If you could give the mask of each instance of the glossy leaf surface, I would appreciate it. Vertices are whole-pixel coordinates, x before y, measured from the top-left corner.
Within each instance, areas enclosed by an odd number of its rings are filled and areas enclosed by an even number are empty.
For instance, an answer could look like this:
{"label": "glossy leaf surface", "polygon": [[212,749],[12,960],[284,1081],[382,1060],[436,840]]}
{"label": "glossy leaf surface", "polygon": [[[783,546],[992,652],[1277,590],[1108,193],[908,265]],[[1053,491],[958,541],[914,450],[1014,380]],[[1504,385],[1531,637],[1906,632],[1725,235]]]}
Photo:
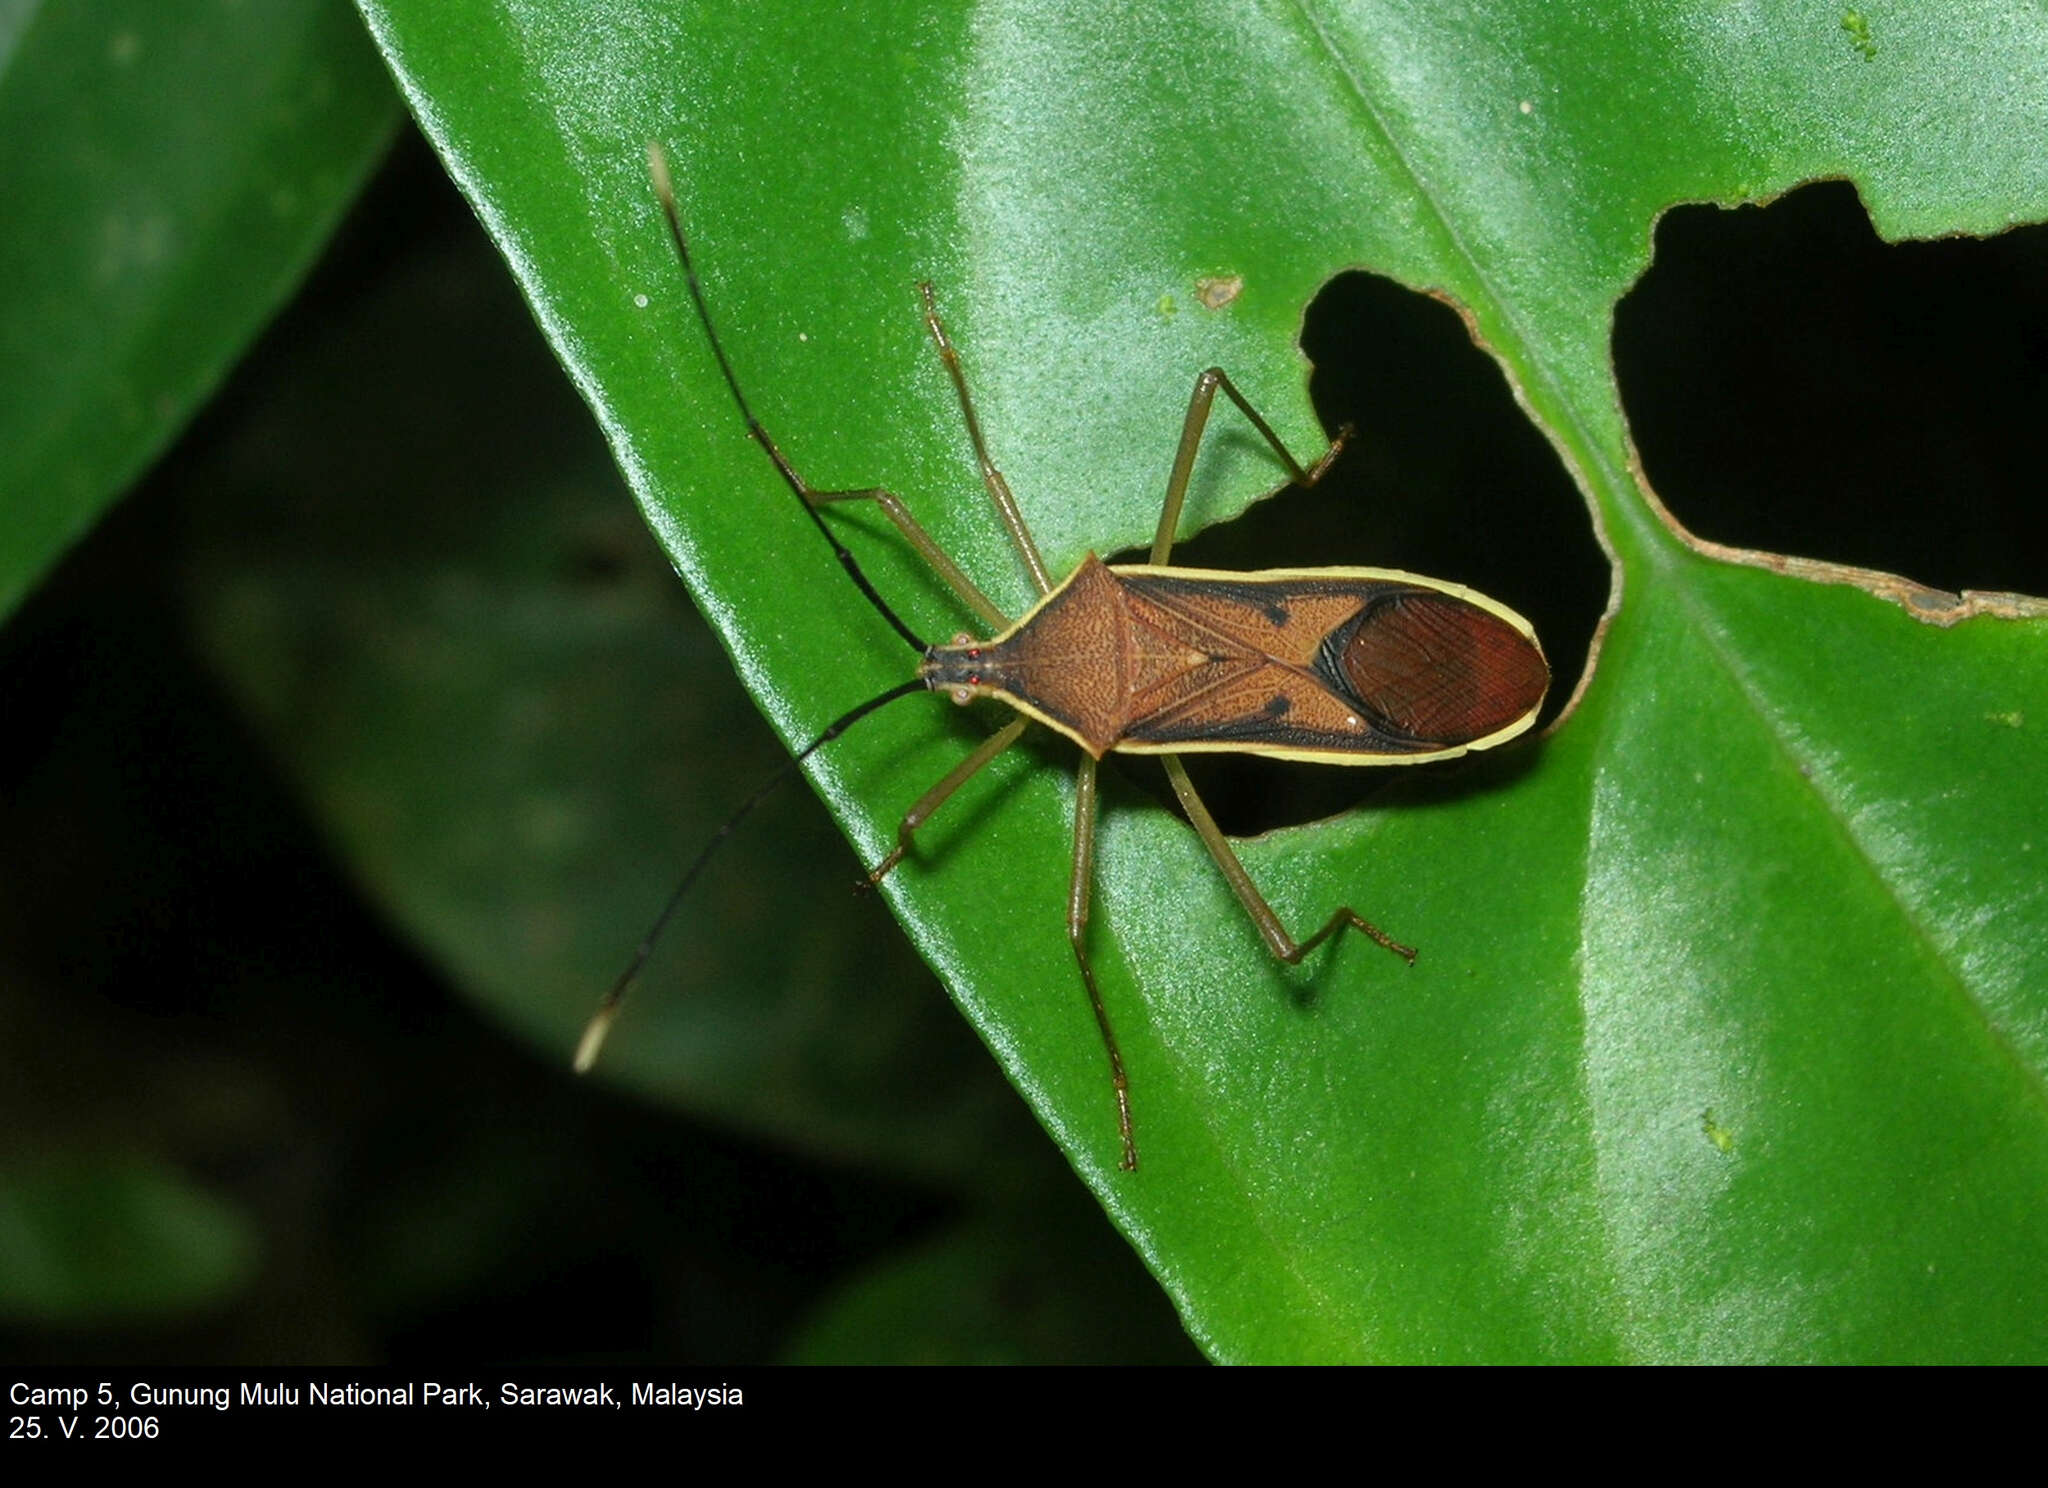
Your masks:
{"label": "glossy leaf surface", "polygon": [[[817,486],[891,486],[1002,605],[1030,595],[981,494],[908,286],[934,279],[1001,462],[1054,568],[1146,538],[1193,372],[1221,362],[1299,451],[1318,447],[1294,344],[1301,307],[1333,272],[1362,264],[1458,303],[1583,488],[1616,561],[1621,600],[1582,706],[1520,766],[1402,792],[1413,799],[1246,846],[1246,864],[1291,925],[1352,901],[1425,952],[1412,973],[1362,943],[1331,947],[1300,973],[1274,968],[1184,825],[1117,795],[1101,835],[1094,947],[1130,1068],[1145,1167],[1120,1176],[1103,1057],[1062,935],[1069,797],[1057,751],[1014,754],[953,805],[888,890],[913,938],[1214,1355],[1231,1359],[2011,1359],[2048,1353],[2048,920],[2044,622],[1979,617],[1945,630],[1871,593],[1703,559],[1669,533],[1634,480],[1607,353],[1611,306],[1644,266],[1655,214],[1677,200],[1753,200],[1818,175],[1849,174],[1887,236],[1989,231],[2048,214],[2048,23],[2030,11],[1874,9],[1855,33],[1834,12],[1753,5],[1255,5],[1192,13],[1070,4],[739,8],[721,13],[621,0],[599,7],[363,0],[413,108],[494,234],[665,542],[771,717],[794,740],[906,674],[912,659],[847,587],[739,423],[688,309],[644,174],[645,141],[667,143],[731,355],[763,418]],[[904,703],[820,759],[814,777],[865,855],[879,857],[904,806],[982,734],[973,719]],[[880,586],[935,636],[963,621],[880,522],[844,521]],[[1226,516],[1274,480],[1254,442],[1211,438],[1189,524]],[[1235,275],[1242,293],[1210,311],[1199,286]]]}

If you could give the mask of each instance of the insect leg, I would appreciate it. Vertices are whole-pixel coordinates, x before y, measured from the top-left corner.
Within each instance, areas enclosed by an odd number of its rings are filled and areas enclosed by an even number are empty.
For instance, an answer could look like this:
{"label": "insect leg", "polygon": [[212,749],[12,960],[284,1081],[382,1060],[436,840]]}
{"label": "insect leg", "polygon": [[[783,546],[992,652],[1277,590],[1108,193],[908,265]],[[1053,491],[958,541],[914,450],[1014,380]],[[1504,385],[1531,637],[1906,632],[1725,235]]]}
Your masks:
{"label": "insect leg", "polygon": [[[1298,964],[1309,951],[1348,925],[1413,964],[1416,953],[1346,907],[1340,907],[1314,935],[1297,943],[1265,899],[1201,799],[1177,756],[1161,758],[1169,781],[1187,817],[1272,954],[1289,964]],[[1220,368],[1211,367],[1199,376],[1188,408],[1149,562],[1156,566],[1168,562],[1196,454],[1219,386],[1274,449],[1297,485],[1311,485],[1324,474],[1352,432],[1348,425],[1341,429],[1324,455],[1312,467],[1302,468],[1263,417],[1249,403]]]}
{"label": "insect leg", "polygon": [[814,506],[837,501],[873,500],[909,543],[966,605],[998,632],[1008,628],[1011,620],[967,576],[912,515],[900,498],[883,488],[836,491],[815,491],[805,487],[804,496]]}
{"label": "insect leg", "polygon": [[1413,965],[1417,955],[1414,949],[1394,939],[1346,906],[1338,908],[1317,932],[1298,944],[1262,895],[1192,785],[1179,758],[1171,755],[1162,758],[1167,777],[1189,820],[1273,955],[1289,964],[1298,964],[1309,951],[1348,925]]}
{"label": "insect leg", "polygon": [[[1068,907],[1068,934],[1107,1053],[1118,1112],[1123,1170],[1134,1171],[1138,1163],[1130,1111],[1128,1077],[1085,945],[1092,887],[1096,814],[1097,760],[1084,754],[1076,776],[1074,855]],[[931,284],[920,283],[927,327],[956,390],[975,455],[993,503],[1040,595],[1052,593],[1053,581],[1006,480],[989,455],[959,358],[938,314]],[[908,849],[910,833],[956,786],[1021,734],[1027,720],[1020,718],[991,738],[912,808],[899,831],[899,848],[875,871],[878,878]]]}
{"label": "insect leg", "polygon": [[992,500],[1040,595],[1050,594],[1053,587],[1051,576],[1029,531],[1010,488],[988,453],[958,354],[938,316],[932,284],[921,281],[919,291],[924,304],[926,325],[956,390],[974,453]]}
{"label": "insect leg", "polygon": [[1312,486],[1328,468],[1352,433],[1350,425],[1342,427],[1326,452],[1309,468],[1300,465],[1264,418],[1254,409],[1221,368],[1211,367],[1199,375],[1189,403],[1149,561],[1156,566],[1167,562],[1175,538],[1188,483],[1216,390],[1220,387],[1276,452],[1295,485]]}
{"label": "insect leg", "polygon": [[1125,1171],[1135,1170],[1138,1161],[1131,1120],[1128,1083],[1119,1047],[1113,1033],[1086,948],[1086,935],[1092,886],[1095,834],[1097,760],[1084,754],[1076,775],[1074,853],[1068,910],[1068,933],[1108,1056],[1118,1112],[1119,1129],[1123,1150],[1121,1165]]}
{"label": "insect leg", "polygon": [[963,784],[1019,738],[1027,727],[1028,720],[1020,716],[986,739],[913,804],[900,821],[897,834],[897,845],[869,874],[869,885],[876,885],[893,870],[912,847],[914,834]]}

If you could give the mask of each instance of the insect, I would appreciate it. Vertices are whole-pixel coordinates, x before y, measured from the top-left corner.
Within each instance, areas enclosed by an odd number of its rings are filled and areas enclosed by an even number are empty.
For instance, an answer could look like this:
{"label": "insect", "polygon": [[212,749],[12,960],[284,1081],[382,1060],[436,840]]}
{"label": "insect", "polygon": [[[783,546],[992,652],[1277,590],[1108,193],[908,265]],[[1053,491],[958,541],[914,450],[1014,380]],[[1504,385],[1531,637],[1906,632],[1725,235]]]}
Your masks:
{"label": "insect", "polygon": [[[786,773],[871,711],[916,691],[945,691],[960,705],[990,697],[1018,715],[975,748],[903,814],[894,847],[868,875],[877,884],[912,850],[916,833],[960,787],[1039,722],[1079,745],[1067,932],[1109,1063],[1124,1170],[1138,1165],[1129,1080],[1087,950],[1099,760],[1112,752],[1158,755],[1186,816],[1273,956],[1291,965],[1349,927],[1412,964],[1417,954],[1344,904],[1309,937],[1297,941],[1266,901],[1190,782],[1178,754],[1227,751],[1330,764],[1385,765],[1441,760],[1498,746],[1530,728],[1549,686],[1549,668],[1531,625],[1506,606],[1453,583],[1375,568],[1309,568],[1232,573],[1169,566],[1186,490],[1216,394],[1222,392],[1268,443],[1295,484],[1313,485],[1342,449],[1348,427],[1313,466],[1303,467],[1219,367],[1201,372],[1188,405],[1148,563],[1108,566],[1091,554],[1063,582],[1055,583],[985,442],[958,354],[941,321],[931,285],[919,285],[926,327],[953,385],[986,489],[1040,598],[1021,618],[1010,618],[969,579],[893,493],[880,488],[823,492],[809,487],[754,414],[718,336],[692,260],[663,152],[650,145],[650,170],[695,310],[741,418],[861,593],[919,656],[915,677],[839,718],[737,811],[693,864],[586,1031],[576,1065],[587,1069],[661,928],[723,837]],[[828,504],[871,500],[991,634],[929,645],[885,602],[822,515]]]}

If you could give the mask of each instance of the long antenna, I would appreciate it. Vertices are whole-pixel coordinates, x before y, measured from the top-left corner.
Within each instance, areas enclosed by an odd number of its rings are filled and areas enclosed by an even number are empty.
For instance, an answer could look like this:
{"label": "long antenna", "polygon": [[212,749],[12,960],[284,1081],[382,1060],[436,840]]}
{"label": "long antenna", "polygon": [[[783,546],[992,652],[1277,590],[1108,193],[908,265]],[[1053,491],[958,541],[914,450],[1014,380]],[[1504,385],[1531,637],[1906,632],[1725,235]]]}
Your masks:
{"label": "long antenna", "polygon": [[684,271],[688,290],[726,383],[752,437],[763,448],[858,589],[908,644],[923,655],[932,649],[898,615],[873,586],[850,551],[835,536],[814,503],[810,489],[773,440],[748,405],[714,324],[691,258],[664,153],[658,143],[650,142],[648,149],[650,173]]}
{"label": "long antenna", "polygon": [[831,724],[820,735],[774,772],[717,830],[683,874],[682,879],[641,940],[632,957],[587,1024],[572,1062],[576,1073],[586,1073],[594,1065],[624,999],[652,953],[653,948],[685,896],[716,851],[742,821],[777,787],[786,781],[807,758],[863,718],[890,702],[929,689],[921,676],[866,701]]}

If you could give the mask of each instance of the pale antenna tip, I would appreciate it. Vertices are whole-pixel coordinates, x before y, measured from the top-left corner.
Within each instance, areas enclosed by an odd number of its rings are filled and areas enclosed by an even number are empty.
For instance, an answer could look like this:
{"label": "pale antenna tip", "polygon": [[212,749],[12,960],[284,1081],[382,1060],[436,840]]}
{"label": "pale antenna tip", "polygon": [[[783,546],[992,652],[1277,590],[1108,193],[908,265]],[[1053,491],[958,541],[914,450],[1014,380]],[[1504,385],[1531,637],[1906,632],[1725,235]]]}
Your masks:
{"label": "pale antenna tip", "polygon": [[590,1020],[581,1037],[572,1062],[574,1073],[587,1074],[596,1063],[616,1015],[616,1006],[608,1005],[599,1010]]}
{"label": "pale antenna tip", "polygon": [[650,141],[647,148],[649,168],[658,193],[665,197],[673,197],[673,189],[665,154],[658,141]]}

